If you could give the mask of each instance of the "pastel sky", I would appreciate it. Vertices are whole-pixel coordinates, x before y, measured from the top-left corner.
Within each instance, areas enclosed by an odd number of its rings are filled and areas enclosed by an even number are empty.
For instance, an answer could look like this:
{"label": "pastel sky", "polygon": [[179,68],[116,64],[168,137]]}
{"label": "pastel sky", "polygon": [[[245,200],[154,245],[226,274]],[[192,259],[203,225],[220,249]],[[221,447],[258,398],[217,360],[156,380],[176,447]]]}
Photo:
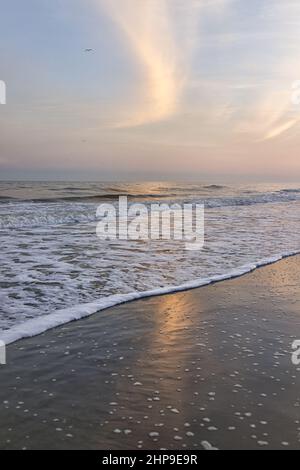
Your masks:
{"label": "pastel sky", "polygon": [[300,180],[300,103],[300,95],[295,82],[300,79],[300,0],[1,0],[0,57],[0,79],[7,83],[7,105],[0,105],[0,179],[178,179],[187,178],[207,180]]}

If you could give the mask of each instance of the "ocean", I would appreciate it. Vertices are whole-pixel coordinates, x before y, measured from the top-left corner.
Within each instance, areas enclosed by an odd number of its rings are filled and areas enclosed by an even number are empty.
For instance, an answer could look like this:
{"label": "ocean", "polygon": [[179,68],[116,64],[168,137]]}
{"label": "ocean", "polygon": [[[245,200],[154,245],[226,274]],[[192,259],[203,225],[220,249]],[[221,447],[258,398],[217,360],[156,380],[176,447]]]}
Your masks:
{"label": "ocean", "polygon": [[[164,182],[117,183],[73,182],[0,182],[0,224],[1,244],[0,301],[0,340],[10,343],[23,337],[32,336],[72,320],[81,318],[111,306],[138,298],[181,290],[204,285],[244,274],[260,266],[300,252],[300,184],[243,184],[227,185],[196,183]],[[103,202],[117,205],[119,196],[128,196],[129,203],[140,202],[149,205],[153,203],[205,204],[205,243],[203,249],[198,251],[188,251],[180,240],[103,240],[96,237],[97,207]]]}

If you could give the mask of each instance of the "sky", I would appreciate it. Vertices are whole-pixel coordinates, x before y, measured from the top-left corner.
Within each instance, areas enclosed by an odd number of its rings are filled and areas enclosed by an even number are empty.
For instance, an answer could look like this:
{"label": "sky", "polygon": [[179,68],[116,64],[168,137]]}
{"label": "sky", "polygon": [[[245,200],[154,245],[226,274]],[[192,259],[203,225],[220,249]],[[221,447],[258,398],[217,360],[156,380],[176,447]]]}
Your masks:
{"label": "sky", "polygon": [[300,0],[25,0],[0,0],[1,14],[0,45],[0,79],[6,83],[7,103],[0,106],[0,179],[101,180],[151,180],[184,179],[219,181],[300,181]]}

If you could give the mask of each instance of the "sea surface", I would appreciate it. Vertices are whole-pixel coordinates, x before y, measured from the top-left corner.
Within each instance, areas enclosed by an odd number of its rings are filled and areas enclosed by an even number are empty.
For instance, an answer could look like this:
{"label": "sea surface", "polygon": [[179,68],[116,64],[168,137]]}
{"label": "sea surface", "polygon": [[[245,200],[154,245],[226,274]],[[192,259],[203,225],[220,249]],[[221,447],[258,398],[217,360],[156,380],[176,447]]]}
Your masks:
{"label": "sea surface", "polygon": [[[300,252],[300,184],[221,185],[217,184],[168,182],[155,183],[35,182],[0,182],[0,233],[1,237],[0,306],[0,338],[8,343],[27,336],[31,336],[68,321],[86,316],[110,306],[137,298],[204,285],[214,281],[237,276],[253,270],[257,267]],[[187,251],[183,242],[179,240],[101,240],[96,236],[97,208],[102,202],[117,205],[119,196],[128,196],[129,203],[143,203],[149,206],[153,203],[196,203],[205,205],[205,244],[203,249],[198,251]]]}

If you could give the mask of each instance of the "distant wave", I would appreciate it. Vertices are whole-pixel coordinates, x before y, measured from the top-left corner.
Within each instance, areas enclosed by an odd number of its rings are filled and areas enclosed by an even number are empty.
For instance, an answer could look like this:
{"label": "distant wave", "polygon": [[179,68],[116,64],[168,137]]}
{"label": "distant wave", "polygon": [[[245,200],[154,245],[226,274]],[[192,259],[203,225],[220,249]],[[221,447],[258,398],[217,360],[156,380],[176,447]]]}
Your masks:
{"label": "distant wave", "polygon": [[7,202],[13,200],[14,200],[14,198],[6,196],[0,196],[0,203],[3,202]]}
{"label": "distant wave", "polygon": [[[203,197],[198,199],[193,196],[188,198],[181,195],[180,197],[176,194],[126,194],[126,193],[115,195],[107,194],[91,196],[75,197],[69,197],[62,199],[45,199],[21,201],[21,205],[17,199],[12,203],[10,198],[7,204],[14,204],[14,210],[9,210],[9,214],[0,214],[0,229],[27,228],[40,227],[38,226],[86,223],[96,222],[98,220],[96,216],[96,204],[102,201],[109,200],[116,203],[119,196],[127,196],[136,200],[140,200],[146,203],[150,202],[144,199],[163,199],[164,203],[172,204],[177,203],[183,204],[185,203],[204,204],[206,209],[210,209],[226,207],[230,207],[249,206],[259,204],[274,204],[300,201],[300,191],[286,192],[261,193],[249,196],[231,197]],[[94,204],[87,204],[89,202]]]}
{"label": "distant wave", "polygon": [[227,187],[225,186],[213,184],[212,185],[208,185],[203,187],[204,189],[219,190],[224,189]]}
{"label": "distant wave", "polygon": [[105,309],[136,300],[144,298],[179,292],[201,287],[226,280],[237,278],[254,271],[258,268],[272,264],[286,258],[299,254],[299,251],[292,252],[281,254],[249,264],[233,270],[225,274],[204,278],[196,279],[177,286],[169,286],[141,292],[134,292],[126,294],[117,294],[104,297],[89,303],[76,305],[71,307],[55,311],[54,313],[38,317],[27,321],[19,325],[14,326],[7,330],[0,332],[0,339],[7,344],[15,342],[21,339],[35,336],[62,325],[73,321],[82,319]]}
{"label": "distant wave", "polygon": [[2,198],[4,202],[11,201],[23,203],[46,203],[69,202],[85,202],[92,201],[90,202],[105,200],[115,200],[121,197],[127,197],[130,199],[167,198],[174,197],[178,196],[176,193],[168,194],[157,194],[153,193],[137,194],[128,193],[124,192],[125,193],[107,193],[91,195],[81,195],[62,196],[25,199],[21,199],[14,197],[0,197],[0,202]]}
{"label": "distant wave", "polygon": [[283,189],[278,192],[285,193],[300,193],[300,188],[296,188],[298,189]]}
{"label": "distant wave", "polygon": [[[51,197],[22,198],[7,196],[0,196],[0,203],[32,203],[37,204],[41,203],[54,204],[66,202],[86,202],[95,203],[99,201],[106,200],[114,201],[121,197],[127,197],[128,199],[143,200],[152,199],[173,200],[186,199],[187,203],[193,200],[206,200],[209,207],[214,207],[233,205],[247,205],[259,203],[278,202],[284,202],[288,200],[299,200],[300,188],[291,189],[289,188],[267,193],[253,193],[253,191],[243,191],[243,196],[217,196],[214,199],[212,194],[208,197],[206,191],[220,191],[227,188],[225,186],[213,184],[211,185],[202,186],[199,188],[168,188],[169,191],[157,193],[133,193],[124,191],[120,191],[120,188],[106,188],[110,192],[106,192],[95,194],[76,194],[76,192],[84,191],[84,189],[73,187],[62,188],[63,190],[74,191],[75,194],[65,195],[54,195]],[[62,190],[57,189],[53,189],[54,193]]]}
{"label": "distant wave", "polygon": [[102,194],[90,195],[76,196],[78,195],[53,198],[48,198],[32,199],[31,202],[45,202],[49,203],[53,202],[74,201],[74,202],[79,201],[79,202],[84,201],[93,201],[110,200],[114,200],[120,197],[127,197],[131,199],[148,199],[157,198],[176,197],[176,194],[150,194],[137,194],[127,193],[106,193]]}

